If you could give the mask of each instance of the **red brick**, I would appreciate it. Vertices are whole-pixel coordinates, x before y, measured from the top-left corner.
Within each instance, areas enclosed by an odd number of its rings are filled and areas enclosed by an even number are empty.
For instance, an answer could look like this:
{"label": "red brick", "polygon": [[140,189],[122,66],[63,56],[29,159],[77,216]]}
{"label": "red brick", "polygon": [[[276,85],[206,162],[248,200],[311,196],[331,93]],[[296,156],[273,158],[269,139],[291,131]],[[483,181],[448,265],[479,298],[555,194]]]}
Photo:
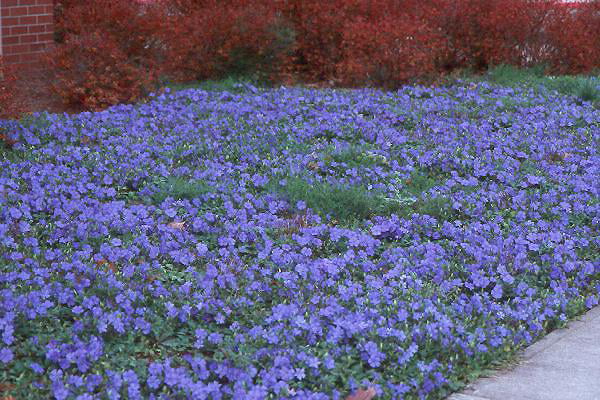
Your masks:
{"label": "red brick", "polygon": [[43,25],[32,25],[28,27],[28,33],[44,33],[45,31],[45,26]]}
{"label": "red brick", "polygon": [[6,37],[3,37],[2,40],[2,44],[5,45],[19,44],[20,42],[20,36],[10,36]]}
{"label": "red brick", "polygon": [[15,26],[11,28],[11,35],[20,35],[28,33],[28,27],[26,26]]}
{"label": "red brick", "polygon": [[28,8],[26,7],[13,7],[9,9],[9,15],[12,16],[20,16],[29,15]]}
{"label": "red brick", "polygon": [[20,54],[29,52],[31,50],[31,46],[28,44],[20,44],[16,45],[12,45],[4,46],[4,54]]}
{"label": "red brick", "polygon": [[20,17],[19,20],[19,24],[23,25],[27,25],[36,24],[37,22],[37,17],[35,16],[27,16],[23,17]]}
{"label": "red brick", "polygon": [[31,35],[24,35],[20,36],[21,40],[21,43],[35,43],[39,41],[38,36],[39,35],[33,34]]}
{"label": "red brick", "polygon": [[4,62],[13,64],[14,63],[19,63],[21,59],[21,55],[17,54],[10,54],[10,55],[5,53],[4,55],[3,53],[3,60]]}
{"label": "red brick", "polygon": [[33,15],[46,14],[46,6],[40,5],[36,5],[38,6],[32,6],[28,7],[28,13],[29,15]]}
{"label": "red brick", "polygon": [[51,15],[39,15],[41,16],[37,16],[37,23],[40,24],[52,23],[53,21],[53,16]]}
{"label": "red brick", "polygon": [[43,53],[52,45],[54,37],[53,15],[54,11],[54,0],[0,0],[2,28],[0,33],[3,38],[3,46],[4,60],[8,63],[19,65],[38,65]]}
{"label": "red brick", "polygon": [[45,34],[41,34],[37,35],[37,40],[40,42],[50,42],[54,40],[54,34],[52,33],[43,33]]}
{"label": "red brick", "polygon": [[19,21],[20,21],[19,17],[14,17],[2,16],[2,26],[12,26],[19,25]]}

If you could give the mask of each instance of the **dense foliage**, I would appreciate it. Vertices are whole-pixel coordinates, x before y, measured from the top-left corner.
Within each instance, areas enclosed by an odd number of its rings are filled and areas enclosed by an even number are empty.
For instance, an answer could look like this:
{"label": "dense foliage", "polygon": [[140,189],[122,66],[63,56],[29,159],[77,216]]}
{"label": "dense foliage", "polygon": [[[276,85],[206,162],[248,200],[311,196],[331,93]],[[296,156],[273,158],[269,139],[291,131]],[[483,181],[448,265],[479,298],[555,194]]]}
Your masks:
{"label": "dense foliage", "polygon": [[506,64],[522,67],[543,64],[549,73],[589,73],[600,66],[600,0],[568,5],[558,0],[220,0],[96,0],[59,0],[57,4],[57,38],[60,42],[51,58],[58,71],[57,90],[69,104],[95,110],[110,104],[137,99],[160,83],[160,78],[182,81],[219,78],[229,75],[249,75],[274,82],[305,81],[330,82],[340,85],[397,87],[404,83],[424,80],[457,70],[469,69],[480,72],[492,66]]}
{"label": "dense foliage", "polygon": [[262,91],[247,85],[225,93],[190,90],[161,94],[142,104],[116,106],[102,112],[73,115],[39,115],[24,122],[2,121],[1,126],[17,144],[0,154],[0,379],[7,396],[36,399],[159,398],[311,399],[343,398],[359,387],[374,387],[380,398],[441,398],[466,378],[597,303],[600,286],[600,114],[587,102],[549,92],[495,87],[484,83],[443,88],[406,87],[399,91],[278,89]]}
{"label": "dense foliage", "polygon": [[162,51],[156,35],[164,29],[163,10],[157,7],[147,6],[143,8],[135,1],[123,1],[103,0],[80,2],[82,1],[59,1],[56,12],[56,35],[59,43],[48,58],[54,72],[53,87],[66,104],[76,109],[98,110],[114,104],[135,101],[155,88],[159,74],[159,68],[162,62]]}
{"label": "dense foliage", "polygon": [[[22,110],[22,106],[16,96],[16,77],[14,73],[14,69],[4,64],[0,56],[0,118],[13,118],[19,115]],[[5,139],[2,131],[0,131],[0,147]]]}

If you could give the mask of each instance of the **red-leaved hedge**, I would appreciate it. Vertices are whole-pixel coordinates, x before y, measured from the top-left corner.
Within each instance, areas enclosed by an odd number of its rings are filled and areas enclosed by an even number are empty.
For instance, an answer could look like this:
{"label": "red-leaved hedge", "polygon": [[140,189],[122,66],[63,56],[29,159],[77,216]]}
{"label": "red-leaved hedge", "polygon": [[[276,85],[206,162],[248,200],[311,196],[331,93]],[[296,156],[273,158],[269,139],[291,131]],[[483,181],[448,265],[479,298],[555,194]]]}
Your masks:
{"label": "red-leaved hedge", "polygon": [[600,68],[600,1],[596,0],[586,3],[578,3],[574,6],[570,7],[563,6],[557,18],[552,19],[548,25],[548,42],[552,44],[552,48],[545,61],[552,66],[553,72],[557,74],[570,74],[587,73]]}
{"label": "red-leaved hedge", "polygon": [[352,85],[362,85],[366,84],[385,87],[396,87],[403,83],[429,76],[436,73],[436,62],[440,55],[436,50],[442,50],[443,37],[426,24],[412,20],[408,17],[392,18],[387,17],[377,21],[358,21],[351,23],[343,38],[343,56],[338,68],[339,79],[343,84]]}
{"label": "red-leaved hedge", "polygon": [[205,0],[201,1],[187,0],[175,0],[167,7],[168,11],[166,28],[161,34],[161,40],[166,46],[166,56],[164,66],[164,72],[178,80],[191,80],[217,78],[230,74],[246,74],[254,72],[276,73],[285,53],[291,45],[290,30],[269,0]]}
{"label": "red-leaved hedge", "polygon": [[524,66],[543,64],[553,73],[587,73],[600,66],[600,0],[574,6],[553,0],[170,0],[59,0],[57,18],[58,44],[51,58],[58,75],[56,89],[68,103],[95,110],[116,102],[133,101],[158,84],[159,78],[179,81],[218,78],[231,74],[252,74],[277,81],[291,75],[302,81],[333,81],[343,85],[377,85],[390,87],[459,69],[482,71],[494,65],[505,64]]}
{"label": "red-leaved hedge", "polygon": [[[13,70],[2,62],[2,58],[0,56],[0,118],[2,119],[17,118],[23,111],[23,106],[16,92],[16,76]],[[4,138],[0,136],[0,143]]]}
{"label": "red-leaved hedge", "polygon": [[116,103],[135,101],[156,86],[164,56],[164,45],[158,41],[158,34],[165,29],[164,10],[156,4],[144,4],[128,0],[62,0],[58,5],[56,27],[60,42],[49,56],[49,61],[56,75],[54,88],[67,104],[74,108],[97,110]]}

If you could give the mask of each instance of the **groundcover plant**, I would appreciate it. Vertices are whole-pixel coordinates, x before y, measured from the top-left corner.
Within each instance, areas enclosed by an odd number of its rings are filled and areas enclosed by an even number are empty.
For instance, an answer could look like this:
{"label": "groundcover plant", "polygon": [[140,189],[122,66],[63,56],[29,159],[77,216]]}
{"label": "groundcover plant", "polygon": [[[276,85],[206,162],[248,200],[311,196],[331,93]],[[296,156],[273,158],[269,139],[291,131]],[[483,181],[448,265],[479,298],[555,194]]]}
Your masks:
{"label": "groundcover plant", "polygon": [[150,399],[342,399],[360,388],[375,388],[378,398],[442,398],[468,378],[597,303],[600,286],[600,113],[589,103],[549,92],[475,84],[442,88],[407,87],[395,92],[360,90],[257,89],[248,85],[226,92],[193,89],[156,95],[144,104],[117,106],[102,112],[73,115],[36,115],[21,123],[2,121],[0,130],[18,143],[0,154],[0,390],[5,398]]}

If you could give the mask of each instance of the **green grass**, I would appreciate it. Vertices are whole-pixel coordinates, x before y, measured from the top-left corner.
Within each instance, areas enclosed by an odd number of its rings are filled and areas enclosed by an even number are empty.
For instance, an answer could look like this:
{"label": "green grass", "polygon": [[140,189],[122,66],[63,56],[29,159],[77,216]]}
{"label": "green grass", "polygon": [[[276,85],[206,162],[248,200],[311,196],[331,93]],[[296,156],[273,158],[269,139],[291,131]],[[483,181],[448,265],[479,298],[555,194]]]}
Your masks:
{"label": "green grass", "polygon": [[166,83],[164,86],[174,91],[189,89],[201,89],[206,91],[225,92],[237,93],[244,91],[246,86],[250,85],[254,86],[258,84],[254,80],[236,77],[232,77],[216,80],[195,81],[187,83]]}
{"label": "green grass", "polygon": [[349,168],[354,167],[380,165],[384,165],[388,163],[388,160],[383,156],[374,152],[369,148],[363,145],[356,145],[352,144],[345,147],[337,148],[331,144],[324,152],[323,155],[323,161],[327,164],[334,162],[341,164]]}
{"label": "green grass", "polygon": [[405,182],[405,188],[404,190],[413,195],[419,195],[424,192],[434,187],[440,183],[440,182],[433,178],[423,171],[414,170],[411,174],[410,178]]}
{"label": "green grass", "polygon": [[301,200],[311,209],[323,216],[329,216],[339,222],[349,224],[378,215],[386,215],[395,214],[406,219],[413,214],[429,215],[440,221],[452,219],[456,217],[449,200],[444,197],[423,196],[422,193],[435,185],[434,180],[416,175],[416,179],[410,179],[405,187],[398,191],[397,196],[393,197],[387,197],[380,193],[368,190],[362,186],[350,186],[334,185],[320,182],[311,184],[301,177],[287,177],[284,185],[270,184],[270,190],[287,200],[293,207]]}
{"label": "green grass", "polygon": [[530,68],[519,68],[508,65],[499,65],[488,70],[484,77],[488,80],[503,86],[513,86],[534,80],[544,79],[544,66],[538,66]]}
{"label": "green grass", "polygon": [[600,101],[600,77],[594,76],[575,75],[571,76],[566,75],[554,77],[545,75],[543,66],[539,66],[525,69],[507,65],[500,65],[489,70],[485,75],[475,78],[475,80],[486,80],[504,86],[523,86],[535,88],[542,86],[550,90],[553,90],[563,95],[574,96],[580,100],[594,103]]}
{"label": "green grass", "polygon": [[342,149],[332,149],[328,154],[329,158],[334,161],[338,163],[344,163],[350,165],[354,164],[359,165],[371,165],[375,163],[374,157],[369,157],[365,150],[359,146],[351,145]]}
{"label": "green grass", "polygon": [[170,197],[177,200],[187,199],[189,200],[203,196],[214,191],[214,189],[203,181],[194,181],[178,177],[169,177],[155,182],[156,190],[150,197],[153,204],[161,204],[166,198]]}
{"label": "green grass", "polygon": [[588,79],[578,85],[576,89],[576,96],[583,101],[594,102],[600,101],[600,91],[597,86],[599,86]]}
{"label": "green grass", "polygon": [[299,177],[289,177],[283,186],[271,186],[271,190],[278,193],[293,205],[300,201],[304,201],[308,207],[324,216],[328,215],[341,222],[343,221],[350,222],[354,220],[364,219],[380,213],[384,213],[390,204],[381,196],[373,193],[360,186],[350,186],[332,185],[325,183],[318,183],[312,184]]}

